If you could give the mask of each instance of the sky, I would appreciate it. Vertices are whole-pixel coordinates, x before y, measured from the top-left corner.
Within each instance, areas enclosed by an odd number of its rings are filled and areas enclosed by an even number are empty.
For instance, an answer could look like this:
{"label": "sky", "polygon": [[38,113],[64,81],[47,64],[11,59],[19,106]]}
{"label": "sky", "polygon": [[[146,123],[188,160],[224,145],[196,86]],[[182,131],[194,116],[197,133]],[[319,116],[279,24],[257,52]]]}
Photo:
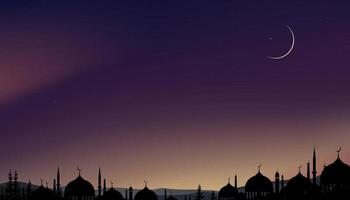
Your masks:
{"label": "sky", "polygon": [[[277,169],[288,179],[296,175],[299,167],[312,160],[312,150],[316,147],[318,158],[318,173],[322,171],[323,165],[332,163],[336,157],[336,150],[342,145],[341,158],[350,164],[350,92],[350,15],[347,1],[235,1],[231,0],[215,1],[170,1],[158,0],[142,1],[33,1],[8,1],[0,3],[0,118],[0,182],[6,181],[8,170],[18,170],[20,180],[39,184],[41,178],[51,183],[59,166],[64,186],[78,175],[77,166],[82,169],[82,176],[96,185],[98,168],[101,167],[102,175],[116,186],[142,188],[146,179],[150,188],[196,188],[200,183],[203,189],[218,189],[227,183],[227,178],[238,174],[238,185],[243,186],[249,177],[255,175],[261,162],[263,174],[272,179]],[[289,50],[292,42],[291,34],[285,26],[290,26],[296,36],[294,50],[284,59],[272,60],[266,56],[280,56]]]}

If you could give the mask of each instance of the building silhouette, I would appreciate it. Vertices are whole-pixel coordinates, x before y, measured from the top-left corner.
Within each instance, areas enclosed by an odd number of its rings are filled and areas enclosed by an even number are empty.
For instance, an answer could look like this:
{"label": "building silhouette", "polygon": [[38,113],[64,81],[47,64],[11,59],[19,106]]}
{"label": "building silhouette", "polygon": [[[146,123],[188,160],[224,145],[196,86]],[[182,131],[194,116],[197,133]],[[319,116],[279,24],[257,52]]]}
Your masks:
{"label": "building silhouette", "polygon": [[[306,163],[306,176],[302,172],[302,165],[294,176],[289,181],[285,181],[283,176],[276,170],[274,183],[261,172],[261,165],[259,165],[257,174],[248,179],[245,185],[244,191],[239,192],[237,185],[237,175],[235,175],[234,184],[233,186],[229,179],[227,184],[220,189],[218,193],[217,200],[346,200],[350,199],[350,166],[342,161],[340,156],[341,148],[337,152],[337,156],[334,162],[324,167],[319,178],[320,180],[318,184],[317,170],[317,164],[316,151],[314,148],[312,160],[312,172],[310,163]],[[57,173],[53,181],[52,190],[47,182],[44,187],[42,179],[40,187],[34,189],[29,179],[25,187],[20,187],[18,179],[18,175],[16,171],[8,173],[8,181],[5,188],[0,189],[0,200],[158,200],[156,193],[147,187],[147,183],[145,180],[145,187],[134,195],[134,190],[131,186],[125,189],[125,194],[124,196],[114,188],[112,181],[111,186],[107,191],[106,178],[102,180],[101,169],[98,169],[97,180],[98,184],[96,191],[93,185],[82,177],[80,168],[78,176],[67,184],[64,190],[61,185],[60,169],[57,167]],[[164,190],[164,200],[177,200],[173,195],[167,196],[167,190]],[[185,195],[185,199],[191,200],[191,195]],[[215,199],[215,191],[210,198]]]}

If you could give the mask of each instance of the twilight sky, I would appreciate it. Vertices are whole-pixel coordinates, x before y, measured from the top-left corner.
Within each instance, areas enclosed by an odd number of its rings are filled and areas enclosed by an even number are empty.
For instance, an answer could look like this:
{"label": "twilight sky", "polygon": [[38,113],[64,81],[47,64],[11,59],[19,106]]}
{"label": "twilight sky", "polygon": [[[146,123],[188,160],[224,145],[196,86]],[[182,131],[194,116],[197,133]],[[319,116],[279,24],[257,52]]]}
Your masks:
{"label": "twilight sky", "polygon": [[[51,182],[59,165],[61,169],[63,186],[76,177],[78,164],[83,169],[82,175],[96,185],[98,167],[102,168],[103,176],[114,181],[117,187],[126,187],[132,185],[137,188],[143,186],[143,180],[149,180],[149,187],[194,188],[200,183],[204,189],[218,189],[227,182],[227,178],[237,173],[240,185],[244,185],[247,179],[256,173],[258,164],[262,163],[262,172],[272,179],[277,168],[288,179],[296,174],[299,166],[311,160],[313,146],[317,148],[319,173],[323,165],[334,161],[339,146],[343,146],[342,159],[350,163],[350,20],[349,3],[329,0],[307,1],[191,1],[152,0],[148,1],[32,1],[1,1],[0,10],[0,172],[0,181],[6,181],[8,169],[18,169],[21,181],[30,180],[39,185],[40,177]],[[292,41],[286,25],[293,29],[296,39],[295,48],[289,56],[280,60],[271,60],[265,56],[279,56],[288,50]]]}

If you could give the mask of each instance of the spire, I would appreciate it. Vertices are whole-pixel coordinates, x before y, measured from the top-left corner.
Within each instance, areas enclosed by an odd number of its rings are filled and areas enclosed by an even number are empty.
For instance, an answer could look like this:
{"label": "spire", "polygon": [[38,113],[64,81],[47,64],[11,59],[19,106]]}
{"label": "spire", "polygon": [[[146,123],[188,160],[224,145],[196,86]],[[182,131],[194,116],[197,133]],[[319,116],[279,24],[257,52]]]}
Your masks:
{"label": "spire", "polygon": [[149,183],[145,180],[144,179],[145,188],[147,188],[147,183]]}
{"label": "spire", "polygon": [[317,173],[316,158],[316,150],[314,147],[313,156],[313,173],[312,171],[313,178],[313,185],[316,185],[316,177]]}
{"label": "spire", "polygon": [[235,175],[235,180],[234,185],[237,189],[237,175]]}
{"label": "spire", "polygon": [[101,171],[99,167],[98,178],[98,197],[101,197],[102,193],[101,177]]}
{"label": "spire", "polygon": [[231,178],[232,177],[228,177],[228,184],[230,184]]}
{"label": "spire", "polygon": [[299,173],[300,175],[301,171],[302,166],[301,164],[298,168]]}
{"label": "spire", "polygon": [[261,171],[261,167],[262,165],[261,162],[258,166],[258,171],[260,174]]}

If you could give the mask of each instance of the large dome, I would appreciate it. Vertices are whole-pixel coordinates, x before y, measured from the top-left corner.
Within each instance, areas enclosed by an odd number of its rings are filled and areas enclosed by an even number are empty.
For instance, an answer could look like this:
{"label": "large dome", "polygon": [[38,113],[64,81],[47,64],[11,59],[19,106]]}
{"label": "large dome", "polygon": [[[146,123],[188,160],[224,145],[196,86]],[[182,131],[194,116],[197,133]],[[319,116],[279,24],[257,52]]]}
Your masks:
{"label": "large dome", "polygon": [[124,199],[120,192],[119,192],[113,188],[110,189],[103,194],[102,199],[103,200],[124,200]]}
{"label": "large dome", "polygon": [[338,157],[336,161],[333,163],[325,167],[321,175],[321,184],[325,185],[332,184],[341,184],[350,185],[350,166],[341,161],[342,160]]}
{"label": "large dome", "polygon": [[310,192],[311,188],[312,190],[312,185],[310,181],[300,173],[299,172],[296,176],[289,180],[287,185],[286,188],[286,192],[291,193],[305,193]]}
{"label": "large dome", "polygon": [[47,188],[45,188],[42,186],[39,187],[39,188],[34,191],[33,190],[32,196],[32,200],[42,200],[55,199],[55,195],[53,191]]}
{"label": "large dome", "polygon": [[221,188],[218,194],[218,198],[229,198],[236,197],[238,195],[238,191],[236,187],[232,186],[229,182],[228,184]]}
{"label": "large dome", "polygon": [[76,179],[72,181],[66,186],[65,191],[65,197],[80,196],[95,196],[95,191],[93,185],[89,182],[85,180],[79,175]]}
{"label": "large dome", "polygon": [[256,175],[250,178],[247,182],[245,186],[245,191],[248,192],[273,192],[273,186],[272,182],[268,178],[261,174],[260,170]]}
{"label": "large dome", "polygon": [[149,190],[146,186],[145,188],[138,192],[136,193],[138,194],[136,194],[134,199],[137,200],[158,200],[158,198],[156,194],[153,191]]}

